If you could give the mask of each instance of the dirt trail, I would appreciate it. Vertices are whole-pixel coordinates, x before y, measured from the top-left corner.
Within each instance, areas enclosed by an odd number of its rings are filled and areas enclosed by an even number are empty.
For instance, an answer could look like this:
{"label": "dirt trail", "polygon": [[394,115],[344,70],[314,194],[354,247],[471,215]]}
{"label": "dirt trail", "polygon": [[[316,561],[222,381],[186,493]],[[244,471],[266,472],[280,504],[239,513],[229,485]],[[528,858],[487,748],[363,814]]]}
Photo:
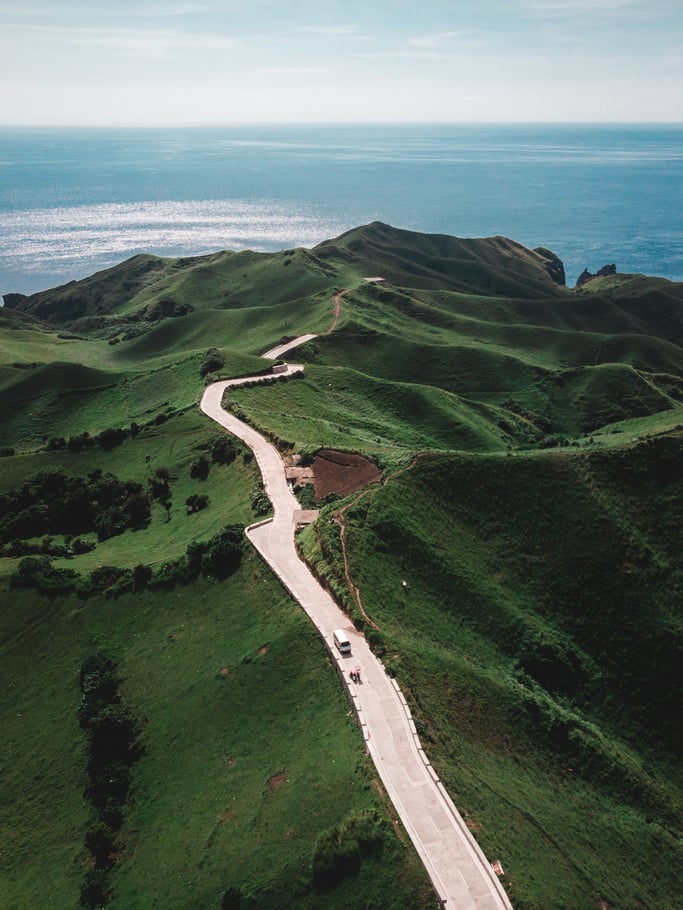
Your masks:
{"label": "dirt trail", "polygon": [[335,330],[341,313],[341,300],[347,293],[351,289],[347,288],[335,293],[333,297],[334,306],[333,319],[331,326],[324,334],[327,335],[331,334]]}

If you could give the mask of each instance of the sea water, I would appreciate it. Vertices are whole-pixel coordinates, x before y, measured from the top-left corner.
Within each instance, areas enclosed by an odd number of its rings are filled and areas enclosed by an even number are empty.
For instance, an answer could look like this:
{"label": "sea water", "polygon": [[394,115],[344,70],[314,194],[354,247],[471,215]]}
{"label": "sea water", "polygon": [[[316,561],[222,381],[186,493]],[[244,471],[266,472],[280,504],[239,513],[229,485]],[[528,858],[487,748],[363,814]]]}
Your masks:
{"label": "sea water", "polygon": [[142,251],[166,256],[193,255],[223,249],[271,250],[313,245],[373,219],[411,230],[467,237],[504,235],[531,247],[548,246],[564,260],[570,284],[585,267],[593,271],[611,262],[621,271],[649,273],[683,281],[683,125],[412,125],[323,125],[132,129],[0,128],[0,292],[29,293],[88,275]]}

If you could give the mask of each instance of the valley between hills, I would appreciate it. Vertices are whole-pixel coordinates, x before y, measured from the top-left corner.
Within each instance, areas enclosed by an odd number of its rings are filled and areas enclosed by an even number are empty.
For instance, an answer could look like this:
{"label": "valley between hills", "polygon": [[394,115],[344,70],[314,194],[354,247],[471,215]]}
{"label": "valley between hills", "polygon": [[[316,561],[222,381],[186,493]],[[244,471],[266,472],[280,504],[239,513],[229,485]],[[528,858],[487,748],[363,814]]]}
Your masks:
{"label": "valley between hills", "polygon": [[[1,903],[10,907],[213,908],[432,908],[436,897],[376,772],[329,657],[311,624],[243,537],[243,529],[272,510],[250,449],[209,422],[197,406],[207,382],[256,375],[263,379],[230,390],[222,405],[271,440],[299,480],[298,501],[319,517],[297,533],[297,549],[401,687],[426,754],[486,856],[502,865],[501,881],[514,908],[671,908],[680,905],[681,815],[681,545],[683,510],[683,285],[609,269],[567,289],[559,257],[500,237],[474,240],[407,232],[375,222],[313,247],[273,253],[227,252],[182,259],[137,256],[96,276],[26,297],[8,293],[0,313],[0,553],[3,757]],[[306,371],[290,379],[272,372],[258,355],[303,334],[312,336],[295,352]],[[372,470],[355,485],[333,459]]]}

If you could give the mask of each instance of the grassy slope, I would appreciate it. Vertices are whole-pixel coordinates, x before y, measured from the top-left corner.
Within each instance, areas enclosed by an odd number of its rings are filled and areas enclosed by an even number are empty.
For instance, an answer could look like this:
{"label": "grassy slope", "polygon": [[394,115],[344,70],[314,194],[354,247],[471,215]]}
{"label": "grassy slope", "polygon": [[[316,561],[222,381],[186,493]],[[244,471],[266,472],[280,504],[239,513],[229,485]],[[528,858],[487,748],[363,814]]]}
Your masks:
{"label": "grassy slope", "polygon": [[[126,847],[113,879],[115,894],[111,907],[219,908],[221,892],[231,884],[254,896],[254,908],[363,906],[398,887],[398,906],[428,907],[430,892],[417,858],[387,830],[383,854],[365,859],[358,876],[322,895],[311,885],[311,861],[317,837],[356,812],[376,808],[386,817],[356,728],[350,718],[336,678],[309,623],[252,554],[238,573],[223,583],[201,581],[189,587],[110,598],[56,598],[8,590],[2,578],[1,654],[7,681],[1,700],[8,812],[3,815],[4,875],[0,902],[13,907],[74,907],[88,858],[82,840],[92,818],[83,797],[85,741],[76,717],[79,699],[78,668],[95,641],[104,645],[116,658],[125,679],[124,696],[144,722],[144,756],[135,769],[133,797],[122,834]],[[59,470],[82,475],[96,467],[144,483],[160,465],[170,469],[173,507],[167,522],[164,510],[155,506],[150,527],[102,542],[94,551],[62,563],[85,574],[100,564],[153,564],[182,555],[191,539],[206,539],[226,523],[252,520],[248,496],[257,487],[255,470],[238,459],[230,466],[212,466],[207,481],[191,480],[188,467],[217,432],[198,412],[190,412],[147,430],[110,451],[41,452],[5,459],[1,487],[8,490],[38,471]],[[183,501],[192,492],[208,493],[209,508],[187,517]],[[268,780],[284,771],[285,780],[271,789]],[[13,568],[14,560],[2,560],[5,573]]]}
{"label": "grassy slope", "polygon": [[[234,884],[255,897],[254,907],[363,907],[395,889],[406,898],[397,907],[425,907],[428,893],[418,861],[388,832],[383,855],[369,859],[343,888],[321,896],[311,885],[311,860],[316,838],[326,829],[339,825],[350,813],[381,807],[354,723],[349,719],[341,689],[313,630],[254,555],[224,583],[201,581],[189,588],[85,601],[18,594],[3,612],[2,659],[6,681],[2,695],[5,808],[2,824],[4,870],[0,895],[2,906],[74,908],[87,860],[82,838],[92,818],[83,797],[85,738],[77,722],[79,665],[95,640],[116,656],[123,677],[125,698],[144,723],[144,755],[135,767],[131,800],[122,833],[126,848],[113,876],[114,908],[219,908],[222,890]],[[269,786],[270,779],[284,772],[282,784]]]}
{"label": "grassy slope", "polygon": [[[135,259],[99,276],[30,299],[0,317],[1,437],[24,454],[3,460],[3,489],[48,468],[84,473],[97,467],[144,482],[157,466],[168,466],[174,478],[171,520],[157,507],[150,528],[106,542],[70,563],[87,572],[100,563],[158,562],[181,554],[192,537],[205,538],[229,520],[248,520],[253,474],[241,464],[212,469],[207,482],[189,481],[189,465],[214,433],[192,409],[106,453],[96,448],[80,454],[38,452],[45,437],[140,423],[187,408],[200,396],[198,369],[205,348],[218,345],[226,355],[225,375],[242,375],[261,365],[254,355],[286,335],[325,330],[331,322],[333,288],[347,287],[339,330],[300,349],[309,366],[305,380],[234,394],[254,423],[300,446],[334,445],[373,453],[387,466],[407,465],[415,450],[464,451],[488,456],[419,462],[350,513],[352,572],[391,649],[390,662],[411,694],[427,748],[490,856],[502,858],[517,907],[595,907],[600,896],[616,907],[674,907],[677,862],[671,801],[681,794],[667,757],[673,725],[662,714],[673,687],[664,682],[677,627],[671,604],[677,589],[675,490],[654,479],[639,493],[640,468],[623,482],[597,458],[538,453],[501,459],[490,453],[537,446],[548,434],[618,446],[683,423],[682,286],[638,276],[592,282],[574,294],[551,283],[538,256],[498,237],[486,242],[411,235],[374,224],[310,251],[276,254],[217,254],[192,260]],[[323,794],[318,822],[289,838],[292,805],[308,798],[310,731],[320,719],[320,748],[345,770],[336,782],[356,809],[370,805],[368,775],[357,771],[358,741],[353,730],[339,725],[339,692],[331,679],[323,712],[309,700],[329,672],[305,623],[294,645],[295,610],[273,589],[261,567],[250,562],[234,579],[161,593],[87,603],[20,596],[5,600],[3,650],[11,664],[5,696],[13,767],[10,793],[33,792],[24,816],[17,801],[9,819],[11,895],[33,894],[33,907],[44,903],[34,857],[43,856],[58,899],[73,907],[83,860],[82,735],[74,720],[76,669],[92,636],[110,643],[121,662],[133,703],[149,720],[147,754],[139,766],[127,851],[116,879],[120,906],[215,907],[224,886],[236,883],[258,891],[258,906],[336,906],[342,893],[292,897],[318,832],[343,818]],[[351,907],[420,891],[412,852],[398,860],[393,843],[379,865],[368,863],[344,904]],[[271,711],[265,695],[282,688],[268,721],[295,745],[277,758],[250,718],[256,692],[261,713]],[[516,661],[543,677],[548,642],[552,661],[568,664],[571,692],[543,690]],[[30,314],[56,319],[96,314],[88,339],[61,337]],[[226,796],[242,768],[246,795],[233,819]],[[289,799],[284,784],[271,794],[266,780],[282,769],[301,784]],[[185,517],[183,501],[192,492],[208,492],[210,508]],[[217,676],[217,642],[237,663],[227,680]],[[175,660],[178,629],[191,629],[188,659]],[[334,562],[336,526],[322,526],[328,559]],[[612,612],[594,609],[596,590],[613,598]],[[388,286],[363,285],[361,275],[388,277]],[[227,770],[228,751],[249,756]],[[186,308],[186,316],[162,317],[168,306]],[[133,325],[143,334],[114,344]],[[56,825],[48,824],[44,804],[54,806]],[[294,655],[304,683],[290,673]],[[596,558],[595,528],[605,552]],[[43,675],[32,674],[37,655]]]}
{"label": "grassy slope", "polygon": [[[680,747],[680,617],[677,611],[683,577],[674,537],[683,502],[679,439],[659,440],[632,453],[483,460],[465,456],[422,460],[361,500],[347,512],[347,542],[352,578],[360,589],[366,611],[380,625],[388,653],[385,659],[409,694],[429,754],[491,857],[502,859],[516,908],[592,907],[600,897],[612,906],[674,908],[678,902],[682,791],[674,757]],[[326,561],[341,579],[336,524],[320,523]],[[312,528],[306,534],[311,558],[321,560]]]}
{"label": "grassy slope", "polygon": [[[258,908],[385,905],[386,894],[395,893],[398,907],[430,905],[430,891],[417,858],[387,830],[382,854],[364,858],[359,874],[330,892],[318,893],[311,883],[311,861],[317,837],[355,813],[376,807],[387,817],[337,681],[305,619],[252,556],[243,570],[221,585],[207,581],[169,591],[83,601],[4,591],[2,651],[9,681],[2,700],[12,807],[6,818],[7,874],[2,901],[11,906],[75,906],[86,859],[82,838],[91,819],[83,799],[85,740],[75,718],[78,704],[77,669],[94,640],[104,643],[116,656],[124,676],[126,697],[145,720],[145,756],[136,768],[134,796],[125,827],[126,850],[116,873],[114,906],[218,908],[224,887],[238,884]],[[205,539],[226,523],[253,519],[248,500],[258,483],[252,466],[212,466],[207,481],[190,480],[189,466],[217,432],[196,410],[181,413],[106,452],[97,447],[78,452],[41,450],[44,438],[143,422],[196,401],[200,393],[199,352],[219,340],[230,338],[245,349],[282,336],[296,319],[311,318],[329,326],[331,303],[320,297],[301,307],[287,303],[262,317],[250,309],[219,311],[215,320],[168,319],[141,338],[111,346],[96,340],[61,339],[40,325],[22,328],[21,346],[9,351],[4,379],[3,439],[25,453],[4,460],[0,485],[10,490],[38,471],[59,470],[82,475],[97,468],[145,483],[157,467],[168,467],[172,477],[171,519],[156,505],[149,528],[112,539],[65,564],[86,574],[100,564],[158,563],[182,555],[191,539]],[[228,349],[225,373],[240,374],[264,367],[255,356]],[[194,516],[185,515],[184,499],[195,491],[209,494],[210,506]],[[268,779],[283,772],[287,777],[271,790]],[[1,573],[11,572],[16,561],[4,559]],[[231,669],[225,680],[218,672],[223,665]]]}

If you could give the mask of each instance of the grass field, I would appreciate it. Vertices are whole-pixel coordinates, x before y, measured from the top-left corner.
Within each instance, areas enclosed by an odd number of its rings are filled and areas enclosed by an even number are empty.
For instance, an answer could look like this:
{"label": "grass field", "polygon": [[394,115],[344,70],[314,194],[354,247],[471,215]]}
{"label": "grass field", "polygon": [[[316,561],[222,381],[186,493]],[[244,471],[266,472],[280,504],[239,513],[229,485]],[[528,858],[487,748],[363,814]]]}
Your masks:
{"label": "grass field", "polygon": [[[305,378],[231,392],[229,405],[284,446],[308,454],[323,446],[372,456],[384,470],[384,482],[331,507],[299,537],[303,552],[362,625],[346,587],[339,524],[327,520],[342,508],[348,564],[367,612],[380,629],[368,635],[407,695],[426,751],[489,858],[501,860],[515,910],[673,910],[681,904],[680,672],[683,492],[683,286],[641,276],[609,276],[572,291],[556,283],[552,259],[501,238],[473,241],[400,231],[375,223],[309,249],[266,254],[228,252],[181,260],[140,256],[88,279],[18,301],[0,310],[0,493],[21,491],[41,471],[86,477],[97,469],[148,489],[160,468],[169,477],[168,508],[154,499],[149,525],[101,540],[92,551],[53,560],[86,578],[100,566],[161,568],[228,525],[252,522],[259,477],[249,456],[210,466],[205,480],[190,474],[219,432],[196,408],[206,379],[199,372],[209,349],[217,348],[226,362],[209,376],[243,376],[265,369],[258,355],[284,338],[320,332],[292,358],[306,363]],[[248,547],[234,575],[114,594],[49,595],[10,586],[19,559],[0,556],[0,627],[3,796],[1,906],[74,908],[92,859],[83,844],[94,813],[85,795],[87,736],[78,723],[79,667],[96,645],[113,655],[123,681],[121,694],[141,723],[142,755],[136,764],[111,884],[110,907],[220,910],[225,889],[238,888],[246,910],[297,908],[433,908],[424,872],[381,792],[333,670],[309,624]],[[206,495],[208,507],[187,515],[186,499]],[[347,288],[333,334],[333,295]],[[98,433],[122,430],[115,444],[100,444]]]}
{"label": "grass field", "polygon": [[[92,820],[85,796],[85,736],[77,721],[79,665],[94,643],[103,645],[118,659],[125,697],[143,723],[143,756],[134,769],[132,794],[121,835],[124,849],[112,876],[113,908],[219,908],[223,890],[235,885],[259,907],[364,907],[369,906],[428,907],[429,894],[419,862],[384,824],[381,852],[364,860],[357,875],[321,896],[312,883],[311,868],[317,837],[357,813],[376,811],[387,817],[339,683],[312,628],[252,554],[227,582],[201,581],[191,587],[86,601],[13,593],[3,615],[3,665],[8,683],[2,691],[4,788],[2,905],[17,908],[71,908],[78,905],[78,891],[88,860],[83,834]],[[384,902],[391,893],[400,895],[395,904]]]}
{"label": "grass field", "polygon": [[[345,514],[347,557],[366,612],[380,627],[386,662],[408,693],[429,754],[489,854],[510,869],[511,894],[515,907],[588,907],[600,897],[610,906],[674,908],[678,902],[677,871],[680,860],[681,782],[676,760],[680,747],[679,672],[681,562],[672,535],[683,501],[679,438],[643,444],[634,452],[483,460],[449,456],[422,460],[361,498]],[[311,527],[302,537],[311,560],[343,579],[338,525],[322,521],[318,537]]]}

